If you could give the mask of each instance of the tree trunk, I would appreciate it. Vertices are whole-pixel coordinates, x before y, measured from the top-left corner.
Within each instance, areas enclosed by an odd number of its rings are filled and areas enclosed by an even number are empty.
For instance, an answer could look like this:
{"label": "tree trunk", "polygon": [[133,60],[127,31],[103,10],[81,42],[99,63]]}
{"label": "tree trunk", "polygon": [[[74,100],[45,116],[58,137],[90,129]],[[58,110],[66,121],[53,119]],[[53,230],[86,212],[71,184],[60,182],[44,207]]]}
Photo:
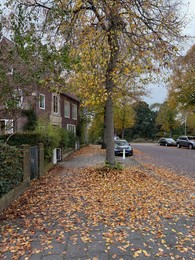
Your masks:
{"label": "tree trunk", "polygon": [[103,131],[102,144],[101,149],[106,149],[106,107],[104,107],[104,127]]}
{"label": "tree trunk", "polygon": [[109,96],[106,102],[106,127],[105,131],[106,135],[106,160],[110,165],[114,165],[115,163],[114,145],[114,128],[113,111],[113,104],[111,96],[110,98]]}
{"label": "tree trunk", "polygon": [[[118,57],[119,53],[118,37],[117,32],[117,27],[115,31],[114,28],[113,27],[108,34],[108,43],[110,47],[110,58],[108,64],[106,75],[106,88],[108,96],[106,103],[106,112],[105,110],[106,116],[106,127],[105,131],[106,143],[106,161],[111,165],[115,165],[114,141],[114,126],[113,109],[113,105],[112,96],[115,84],[113,78],[113,72],[116,67]],[[111,20],[111,24],[115,27],[115,23],[114,20]]]}

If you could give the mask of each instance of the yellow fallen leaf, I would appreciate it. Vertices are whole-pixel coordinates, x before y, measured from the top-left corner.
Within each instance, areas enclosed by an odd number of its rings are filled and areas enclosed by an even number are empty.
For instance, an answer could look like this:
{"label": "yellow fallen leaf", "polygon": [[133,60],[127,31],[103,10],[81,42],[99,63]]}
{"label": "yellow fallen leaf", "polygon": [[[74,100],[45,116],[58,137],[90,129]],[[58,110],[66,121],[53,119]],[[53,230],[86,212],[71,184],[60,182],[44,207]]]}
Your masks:
{"label": "yellow fallen leaf", "polygon": [[143,254],[148,257],[149,256],[151,255],[145,250],[143,250]]}
{"label": "yellow fallen leaf", "polygon": [[135,253],[134,251],[133,257],[139,257],[139,256],[142,252],[142,250],[141,249],[137,250]]}

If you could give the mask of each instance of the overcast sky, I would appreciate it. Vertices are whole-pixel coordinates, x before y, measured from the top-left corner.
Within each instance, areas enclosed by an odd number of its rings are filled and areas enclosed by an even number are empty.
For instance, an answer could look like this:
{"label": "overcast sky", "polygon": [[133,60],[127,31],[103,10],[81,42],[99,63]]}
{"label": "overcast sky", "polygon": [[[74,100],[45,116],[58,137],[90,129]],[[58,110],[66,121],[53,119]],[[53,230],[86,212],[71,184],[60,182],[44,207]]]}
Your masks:
{"label": "overcast sky", "polygon": [[[143,98],[145,99],[143,100],[149,104],[158,103],[163,103],[165,100],[167,96],[167,90],[165,85],[163,84],[165,83],[161,83],[157,84],[150,84],[148,88],[151,92],[150,97]],[[195,37],[195,0],[183,0],[183,2],[185,5],[185,7],[183,13],[186,13],[186,10],[190,16],[191,18],[189,24],[185,27],[184,32],[185,34],[190,35]],[[187,51],[194,43],[195,45],[195,38],[191,40],[190,40],[188,45],[186,45]],[[187,8],[189,2],[189,6],[188,11]]]}

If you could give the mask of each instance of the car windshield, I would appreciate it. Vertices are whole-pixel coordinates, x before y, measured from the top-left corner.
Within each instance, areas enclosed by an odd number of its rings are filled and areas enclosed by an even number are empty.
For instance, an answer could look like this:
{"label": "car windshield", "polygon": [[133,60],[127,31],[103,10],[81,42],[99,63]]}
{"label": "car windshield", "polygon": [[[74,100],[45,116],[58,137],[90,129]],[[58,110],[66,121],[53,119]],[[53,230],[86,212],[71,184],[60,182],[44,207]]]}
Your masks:
{"label": "car windshield", "polygon": [[167,138],[167,141],[175,141],[171,138]]}
{"label": "car windshield", "polygon": [[114,142],[119,146],[124,146],[129,145],[127,141],[123,140],[118,140]]}

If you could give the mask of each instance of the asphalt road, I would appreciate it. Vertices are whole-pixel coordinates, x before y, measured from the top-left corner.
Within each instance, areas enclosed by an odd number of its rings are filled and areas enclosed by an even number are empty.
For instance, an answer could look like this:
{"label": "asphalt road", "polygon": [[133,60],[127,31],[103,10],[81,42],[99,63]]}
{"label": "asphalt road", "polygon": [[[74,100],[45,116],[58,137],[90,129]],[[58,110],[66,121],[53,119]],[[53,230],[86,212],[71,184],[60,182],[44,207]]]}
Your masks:
{"label": "asphalt road", "polygon": [[179,149],[175,147],[170,147],[160,146],[157,144],[139,144],[135,143],[131,146],[136,150],[142,151],[140,152],[142,153],[137,153],[137,155],[135,151],[135,157],[145,163],[156,164],[154,165],[160,166],[174,170],[177,174],[182,175],[184,175],[192,178],[195,179],[195,150],[190,150],[186,148],[181,148]]}

